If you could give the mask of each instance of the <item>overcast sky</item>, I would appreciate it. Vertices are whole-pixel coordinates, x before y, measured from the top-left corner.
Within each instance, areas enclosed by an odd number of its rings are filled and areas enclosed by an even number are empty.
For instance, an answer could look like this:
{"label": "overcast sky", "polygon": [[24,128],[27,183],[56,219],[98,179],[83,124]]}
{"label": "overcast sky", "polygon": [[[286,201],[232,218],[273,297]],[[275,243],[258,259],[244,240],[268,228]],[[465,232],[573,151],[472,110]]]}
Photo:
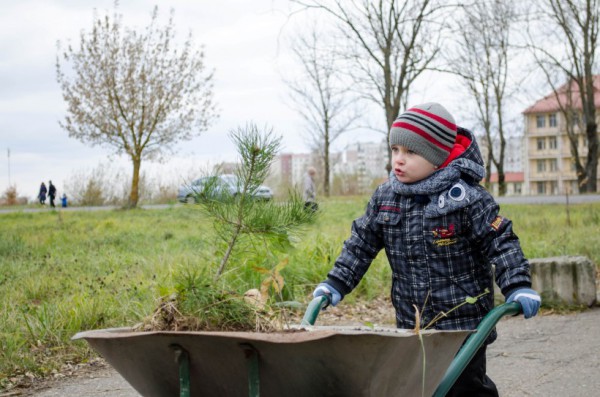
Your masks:
{"label": "overcast sky", "polygon": [[[226,134],[232,129],[252,121],[260,125],[271,125],[276,134],[283,136],[283,152],[308,152],[302,134],[302,121],[295,112],[285,105],[287,90],[281,79],[282,70],[294,70],[281,36],[288,27],[289,2],[284,0],[157,0],[153,2],[138,0],[121,0],[119,8],[125,25],[143,28],[148,24],[153,4],[158,5],[161,18],[166,18],[170,8],[174,8],[177,33],[182,40],[191,29],[196,45],[205,44],[206,64],[215,70],[215,98],[220,110],[220,118],[207,132],[180,146],[177,156],[159,167],[145,161],[141,167],[148,172],[178,172],[185,167],[200,166],[208,161],[229,161],[235,159],[235,151]],[[0,14],[0,195],[12,183],[20,194],[33,199],[42,181],[52,180],[61,194],[66,181],[78,172],[92,169],[101,163],[121,164],[129,172],[130,167],[126,157],[109,158],[110,150],[89,147],[68,136],[58,123],[67,113],[55,75],[56,42],[77,44],[80,31],[91,28],[94,7],[103,15],[108,11],[112,14],[113,0],[20,0],[3,2]],[[382,134],[358,132],[341,138],[333,149],[339,149],[352,141],[380,141]],[[414,102],[429,101],[433,91],[415,91]],[[426,77],[420,80],[421,87],[429,87],[434,82],[438,89],[441,81]],[[451,112],[455,110],[452,103],[445,103]],[[437,94],[434,99],[443,103],[444,99]]]}

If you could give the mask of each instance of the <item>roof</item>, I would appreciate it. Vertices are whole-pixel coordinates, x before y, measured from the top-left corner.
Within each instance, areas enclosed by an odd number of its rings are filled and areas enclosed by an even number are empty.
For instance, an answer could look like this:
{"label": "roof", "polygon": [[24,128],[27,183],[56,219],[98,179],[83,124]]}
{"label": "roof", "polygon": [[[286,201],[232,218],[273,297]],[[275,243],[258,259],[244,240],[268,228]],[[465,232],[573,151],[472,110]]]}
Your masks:
{"label": "roof", "polygon": [[[507,172],[503,175],[505,175],[505,182],[509,183],[520,182],[524,182],[524,172]],[[490,182],[495,183],[499,182],[498,181],[498,173],[492,173],[490,176]]]}
{"label": "roof", "polygon": [[[565,84],[556,90],[558,97],[556,96],[554,91],[527,108],[522,112],[523,114],[556,112],[560,110],[559,104],[568,105],[568,84]],[[578,109],[582,109],[579,93],[579,89],[577,85],[574,81],[571,81],[571,85],[570,89],[572,102],[571,107]],[[595,108],[600,108],[600,75],[594,75],[593,80],[594,80],[595,104]]]}

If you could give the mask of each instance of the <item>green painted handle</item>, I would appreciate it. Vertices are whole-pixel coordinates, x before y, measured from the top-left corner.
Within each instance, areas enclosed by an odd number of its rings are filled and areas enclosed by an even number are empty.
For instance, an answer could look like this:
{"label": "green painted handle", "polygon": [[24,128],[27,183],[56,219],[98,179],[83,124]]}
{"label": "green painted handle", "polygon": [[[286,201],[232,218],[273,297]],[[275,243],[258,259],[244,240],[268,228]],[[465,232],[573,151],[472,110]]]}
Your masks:
{"label": "green painted handle", "polygon": [[329,305],[330,301],[328,296],[323,295],[313,299],[309,304],[306,310],[305,314],[301,323],[302,326],[313,325],[315,322],[318,315],[323,308]]}
{"label": "green painted handle", "polygon": [[515,315],[522,312],[521,305],[515,302],[500,305],[491,310],[482,320],[478,326],[476,332],[469,336],[469,337],[453,360],[442,380],[432,397],[444,397],[458,378],[478,350],[483,344],[498,322],[503,316],[510,315]]}

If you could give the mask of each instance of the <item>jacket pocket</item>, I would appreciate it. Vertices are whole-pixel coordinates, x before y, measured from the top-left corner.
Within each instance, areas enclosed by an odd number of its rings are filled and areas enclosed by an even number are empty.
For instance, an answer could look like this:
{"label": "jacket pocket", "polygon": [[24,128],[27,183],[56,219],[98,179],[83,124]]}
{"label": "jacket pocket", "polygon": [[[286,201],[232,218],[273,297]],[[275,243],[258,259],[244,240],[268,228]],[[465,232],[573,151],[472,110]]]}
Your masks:
{"label": "jacket pocket", "polygon": [[401,217],[399,213],[387,212],[379,212],[376,219],[376,222],[384,227],[387,226],[391,226],[398,225],[399,222]]}
{"label": "jacket pocket", "polygon": [[380,228],[388,254],[390,254],[391,250],[397,250],[402,245],[401,242],[402,235],[401,230],[401,216],[399,213],[389,212],[380,212],[377,216],[376,221]]}

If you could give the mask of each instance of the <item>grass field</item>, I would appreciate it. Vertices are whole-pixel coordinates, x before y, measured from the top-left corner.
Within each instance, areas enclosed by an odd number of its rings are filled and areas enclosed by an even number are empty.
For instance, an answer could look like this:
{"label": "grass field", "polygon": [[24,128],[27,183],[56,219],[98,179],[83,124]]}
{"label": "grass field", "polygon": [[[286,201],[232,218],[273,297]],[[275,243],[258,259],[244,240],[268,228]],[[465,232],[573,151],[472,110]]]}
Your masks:
{"label": "grass field", "polygon": [[[39,375],[47,374],[68,362],[81,362],[94,355],[84,342],[73,342],[69,339],[78,331],[136,324],[153,311],[157,299],[174,291],[174,274],[189,271],[213,271],[218,262],[218,252],[221,247],[210,223],[195,206],[177,206],[168,209],[123,211],[11,213],[0,216],[0,389],[9,385],[12,376],[28,373]],[[600,264],[600,246],[597,235],[600,224],[600,204],[571,205],[568,218],[565,205],[527,206],[519,205],[503,206],[501,214],[512,219],[526,255],[531,258],[564,255],[585,255]],[[332,198],[321,203],[322,211],[317,221],[293,236],[294,245],[279,260],[290,260],[283,272],[288,298],[306,302],[315,284],[322,280],[339,253],[343,241],[348,235],[352,220],[362,213],[368,197]],[[267,266],[250,253],[251,245],[236,256],[226,275],[227,284],[239,292],[259,287],[263,275],[253,270],[251,266]],[[346,301],[352,303],[356,298],[369,299],[388,292],[390,279],[385,256],[381,253],[360,286]]]}

